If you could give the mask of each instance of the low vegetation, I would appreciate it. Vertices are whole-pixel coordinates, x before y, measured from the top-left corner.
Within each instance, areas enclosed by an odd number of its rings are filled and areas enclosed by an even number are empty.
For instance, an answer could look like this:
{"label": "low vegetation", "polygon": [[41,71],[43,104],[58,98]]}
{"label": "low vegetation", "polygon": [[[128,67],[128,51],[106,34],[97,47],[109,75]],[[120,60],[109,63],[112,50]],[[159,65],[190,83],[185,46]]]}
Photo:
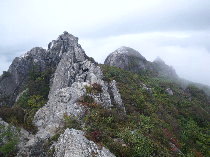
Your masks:
{"label": "low vegetation", "polygon": [[[209,128],[208,124],[209,118],[209,109],[210,99],[203,91],[193,86],[184,89],[172,81],[162,78],[151,77],[146,75],[136,74],[113,67],[102,65],[102,67],[104,74],[104,80],[109,81],[116,80],[124,103],[126,108],[127,114],[123,115],[116,110],[107,110],[100,108],[93,108],[85,118],[87,125],[87,134],[90,139],[101,139],[95,142],[97,142],[108,147],[112,152],[118,156],[189,156],[208,156],[208,132]],[[166,89],[169,88],[175,93],[172,95],[167,94]],[[143,88],[143,84],[147,86],[147,88]]]}
{"label": "low vegetation", "polygon": [[10,156],[14,156],[17,150],[17,145],[19,141],[18,135],[18,131],[16,130],[15,129],[15,128],[11,126],[7,126],[0,124],[0,156],[6,156],[4,157]]}

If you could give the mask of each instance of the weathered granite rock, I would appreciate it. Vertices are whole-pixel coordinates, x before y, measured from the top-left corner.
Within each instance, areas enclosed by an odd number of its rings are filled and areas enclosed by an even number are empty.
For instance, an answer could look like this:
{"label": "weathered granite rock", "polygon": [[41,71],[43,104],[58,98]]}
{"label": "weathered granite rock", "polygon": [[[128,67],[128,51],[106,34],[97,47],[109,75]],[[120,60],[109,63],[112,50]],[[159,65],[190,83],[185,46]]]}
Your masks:
{"label": "weathered granite rock", "polygon": [[150,65],[146,59],[137,51],[131,48],[123,46],[116,50],[107,57],[104,63],[104,64],[112,66],[115,66],[120,68],[126,70],[134,72],[138,72],[142,70],[150,69],[151,68]]}
{"label": "weathered granite rock", "polygon": [[24,89],[24,85],[26,84],[27,80],[29,77],[29,73],[35,66],[37,70],[41,72],[44,71],[48,68],[55,69],[63,56],[63,52],[64,53],[72,49],[72,47],[78,40],[79,39],[75,37],[66,32],[63,33],[65,34],[60,35],[57,40],[54,40],[48,44],[48,50],[46,50],[40,47],[36,47],[32,49],[23,55],[19,57],[16,57],[9,68],[9,70],[3,74],[0,78],[0,106],[3,105],[8,105],[12,106],[14,103],[17,97]]}
{"label": "weathered granite rock", "polygon": [[[57,55],[59,62],[56,67],[56,68],[50,89],[49,100],[46,105],[37,111],[34,118],[33,123],[37,126],[38,130],[37,134],[27,142],[23,149],[20,150],[17,156],[47,156],[47,153],[42,151],[45,146],[40,144],[43,143],[53,136],[59,129],[63,127],[64,123],[64,115],[73,116],[79,120],[83,117],[88,106],[84,106],[78,102],[80,98],[84,96],[89,94],[98,104],[106,108],[112,108],[114,101],[116,105],[124,109],[120,94],[116,86],[116,82],[112,82],[110,87],[109,83],[107,83],[102,80],[103,74],[100,68],[95,61],[94,61],[87,56],[84,51],[78,43],[78,38],[64,31],[64,34],[60,35],[57,40],[52,41],[48,46],[47,52],[52,53]],[[90,145],[91,144],[91,150],[93,146],[93,152],[99,153],[100,156],[111,156],[105,148],[100,151],[92,141],[89,145],[84,145],[81,143],[84,150],[88,150]],[[96,84],[101,87],[101,91],[98,93],[88,93],[86,88],[94,85]],[[64,143],[68,146],[57,146],[56,150],[59,156],[70,149],[68,143]],[[76,152],[81,152],[82,147],[76,148],[73,144],[72,149]],[[78,137],[75,133],[75,138],[82,138],[82,133],[79,131]],[[114,100],[112,100],[110,95],[113,95]],[[87,138],[85,141],[88,142]]]}
{"label": "weathered granite rock", "polygon": [[66,129],[64,133],[59,137],[58,141],[55,145],[55,151],[54,156],[57,157],[115,157],[109,150],[103,147],[102,148],[98,146],[93,142],[88,140],[84,135],[84,132],[78,130],[72,129]]}
{"label": "weathered granite rock", "polygon": [[174,94],[172,90],[169,88],[168,88],[165,90],[168,95],[173,95]]}
{"label": "weathered granite rock", "polygon": [[13,105],[15,101],[18,94],[24,89],[24,85],[29,77],[29,73],[35,65],[40,71],[46,70],[45,69],[47,65],[47,64],[45,59],[47,55],[47,51],[44,49],[37,47],[31,50],[25,54],[26,55],[20,57],[16,57],[9,68],[9,70],[3,74],[0,78],[0,105]]}
{"label": "weathered granite rock", "polygon": [[80,117],[84,114],[85,110],[85,108],[79,104],[77,102],[78,99],[85,94],[85,83],[79,83],[75,82],[71,87],[68,87],[57,90],[54,93],[50,98],[48,102],[44,107],[37,111],[37,112],[34,118],[34,123],[43,134],[43,129],[48,132],[53,134],[58,129],[63,126],[63,122],[64,114],[69,115],[71,115],[79,118]]}
{"label": "weathered granite rock", "polygon": [[113,98],[113,103],[117,105],[117,107],[121,109],[125,112],[126,112],[124,105],[122,101],[121,96],[117,87],[116,82],[115,80],[114,80],[110,82],[110,86],[111,92],[109,93],[113,93],[111,95]]}
{"label": "weathered granite rock", "polygon": [[[84,51],[78,43],[78,38],[75,37],[65,32],[65,33],[58,38],[58,40],[62,39],[66,42],[64,46],[62,46],[66,48],[62,50],[62,54],[63,54],[55,72],[52,85],[50,90],[49,99],[48,103],[35,114],[34,121],[35,124],[39,129],[41,133],[43,129],[53,135],[53,134],[58,128],[62,126],[62,123],[64,114],[68,115],[72,115],[79,118],[82,117],[86,109],[78,103],[79,98],[86,94],[85,86],[87,86],[95,83],[100,85],[102,87],[102,91],[97,98],[93,96],[98,103],[105,107],[112,107],[110,96],[107,89],[106,85],[102,79],[103,74],[99,66],[95,63],[89,60]],[[60,43],[54,40],[54,47],[56,43]]]}
{"label": "weathered granite rock", "polygon": [[37,72],[42,72],[49,68],[53,69],[56,67],[60,60],[60,52],[59,54],[52,49],[46,50],[42,48],[38,47],[32,49],[28,52],[20,57],[16,57],[9,68],[9,70],[3,74],[0,78],[0,105],[8,105],[12,106],[14,103],[17,97],[24,89],[24,85],[26,84],[29,77],[29,74],[35,67]]}

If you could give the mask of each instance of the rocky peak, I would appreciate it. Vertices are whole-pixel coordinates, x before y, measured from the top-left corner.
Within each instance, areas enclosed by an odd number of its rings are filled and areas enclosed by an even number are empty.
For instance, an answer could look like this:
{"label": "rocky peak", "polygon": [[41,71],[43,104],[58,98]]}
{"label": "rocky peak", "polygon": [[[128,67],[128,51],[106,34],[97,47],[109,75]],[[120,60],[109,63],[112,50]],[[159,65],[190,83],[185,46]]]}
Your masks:
{"label": "rocky peak", "polygon": [[44,49],[39,47],[35,47],[23,55],[15,58],[10,66],[8,71],[5,73],[8,75],[1,76],[0,83],[0,101],[0,105],[13,105],[18,95],[23,89],[26,82],[29,77],[29,73],[33,68],[35,65],[40,71],[40,72],[45,70],[49,64],[50,61],[47,56],[48,56],[48,52]]}
{"label": "rocky peak", "polygon": [[115,66],[125,70],[128,70],[134,72],[138,72],[140,70],[145,70],[148,65],[147,64],[147,60],[137,51],[133,49],[128,47],[122,46],[110,54],[106,59],[104,63],[104,64],[112,66]]}
{"label": "rocky peak", "polygon": [[48,44],[48,50],[59,53],[64,53],[62,52],[70,50],[72,46],[74,46],[78,44],[78,38],[69,33],[65,31],[63,34],[59,35],[60,36],[56,39],[58,40],[54,40]]}
{"label": "rocky peak", "polygon": [[23,55],[14,59],[8,70],[7,75],[3,76],[0,77],[0,105],[13,105],[17,97],[22,91],[26,83],[29,76],[29,72],[33,69],[34,65],[35,67],[41,71],[39,72],[45,71],[47,68],[56,69],[57,66],[62,58],[63,57],[65,58],[68,51],[68,55],[71,55],[71,60],[67,60],[64,62],[70,62],[68,61],[74,60],[74,62],[79,61],[83,61],[87,57],[81,47],[78,43],[78,38],[72,35],[65,31],[65,32],[58,37],[57,40],[54,40],[48,44],[48,50],[46,50],[40,47],[36,47],[27,52]]}
{"label": "rocky peak", "polygon": [[[92,60],[87,56],[82,48],[78,43],[78,38],[66,32],[59,36],[57,40],[53,40],[48,46],[47,55],[51,59],[50,63],[55,63],[55,71],[53,75],[52,82],[50,88],[49,99],[47,103],[41,108],[35,114],[33,122],[38,129],[38,131],[34,138],[28,141],[27,146],[21,150],[19,156],[23,155],[30,156],[30,149],[36,147],[40,140],[44,141],[56,134],[57,131],[63,127],[64,123],[64,115],[71,116],[75,117],[77,120],[81,120],[88,108],[80,103],[79,104],[79,100],[85,97],[88,97],[94,100],[94,102],[101,106],[105,108],[109,108],[113,107],[113,103],[117,108],[121,108],[125,113],[125,109],[115,81],[110,82],[106,82],[101,78],[103,78],[103,74],[100,68],[97,63]],[[83,146],[83,142],[77,141],[72,142],[81,147],[77,147],[77,152],[84,152],[85,151],[82,149],[89,150],[92,152],[99,151],[97,147],[88,144],[85,149]],[[100,88],[100,93],[94,93],[88,92],[87,88],[93,88],[94,85]],[[63,145],[62,141],[58,141],[57,145],[59,146],[58,153],[63,151],[59,150],[61,145]],[[64,135],[65,139],[71,138]],[[66,135],[71,137],[71,134]],[[74,146],[73,144],[69,149]],[[112,94],[113,98],[110,98]],[[65,142],[65,148],[67,149]],[[103,156],[102,154],[97,156]],[[85,142],[87,141],[85,138]]]}
{"label": "rocky peak", "polygon": [[123,46],[117,49],[117,50],[112,53],[116,54],[127,55],[127,56],[140,58],[144,60],[146,59],[137,51],[129,47]]}

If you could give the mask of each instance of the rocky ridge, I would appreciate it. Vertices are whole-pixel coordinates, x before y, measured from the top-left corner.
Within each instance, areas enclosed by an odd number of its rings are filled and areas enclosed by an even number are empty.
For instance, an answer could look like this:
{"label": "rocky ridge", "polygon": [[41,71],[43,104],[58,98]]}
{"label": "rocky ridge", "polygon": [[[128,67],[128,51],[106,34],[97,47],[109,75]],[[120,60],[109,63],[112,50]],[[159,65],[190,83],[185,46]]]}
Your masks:
{"label": "rocky ridge", "polygon": [[[19,100],[30,88],[27,84],[29,74],[35,69],[40,73],[52,68],[54,70],[49,74],[52,81],[45,83],[51,89],[47,91],[48,99],[47,104],[46,101],[37,108],[31,107],[29,111],[35,111],[32,116],[34,126],[35,134],[32,134],[23,129],[19,131],[15,127],[11,126],[15,136],[19,136],[20,140],[17,146],[18,152],[16,157],[46,157],[50,156],[61,157],[92,157],[137,156],[172,156],[185,153],[179,144],[183,139],[175,138],[177,132],[171,132],[170,127],[177,130],[177,126],[183,131],[187,128],[182,128],[182,121],[177,118],[180,112],[184,114],[182,104],[187,104],[194,109],[186,109],[186,118],[184,124],[188,121],[189,113],[199,118],[206,115],[205,111],[209,101],[203,92],[191,87],[185,90],[171,80],[178,78],[173,68],[167,65],[159,58],[152,62],[147,61],[139,52],[131,48],[125,47],[121,47],[109,55],[105,61],[105,65],[99,65],[91,58],[87,56],[81,46],[78,42],[78,38],[66,32],[65,32],[55,40],[49,43],[47,50],[40,48],[34,48],[22,56],[15,59],[7,72],[2,75],[0,79],[0,106],[6,103],[10,105]],[[0,119],[0,125],[7,129],[9,124]],[[156,141],[156,136],[163,137],[165,142],[161,144],[162,139]],[[0,140],[0,149],[8,139]],[[203,104],[204,108],[199,109],[197,104]],[[198,131],[199,136],[195,139],[203,140]],[[17,124],[26,124],[24,113],[24,121]],[[5,119],[12,123],[17,121]],[[29,106],[38,104],[32,102]],[[14,107],[21,107],[15,103]],[[39,93],[34,95],[36,96],[43,95]],[[199,129],[195,122],[194,127]],[[2,132],[2,128],[0,128],[0,137]],[[8,118],[14,118],[10,114]],[[70,119],[70,125],[66,125]],[[200,112],[194,113],[195,109]],[[186,145],[189,141],[184,141]],[[3,111],[9,111],[8,108]],[[202,124],[205,126],[205,120]],[[176,136],[180,136],[180,132]],[[27,101],[32,100],[28,98]]]}
{"label": "rocky ridge", "polygon": [[[27,142],[25,146],[19,152],[17,156],[33,156],[34,152],[32,148],[35,148],[40,141],[44,141],[50,138],[55,135],[58,130],[63,127],[64,115],[76,117],[77,120],[80,120],[83,116],[88,108],[80,104],[78,100],[85,95],[89,94],[88,95],[93,98],[96,103],[99,104],[105,108],[111,108],[113,105],[113,101],[116,106],[124,109],[120,95],[116,86],[116,82],[107,83],[102,80],[103,74],[99,66],[87,56],[84,51],[78,43],[78,38],[77,38],[65,32],[56,40],[55,40],[49,44],[49,49],[47,52],[57,53],[60,59],[60,61],[57,66],[52,80],[52,84],[50,89],[49,100],[45,106],[38,110],[34,118],[34,124],[37,126],[38,130],[37,134]],[[88,156],[92,156],[91,153],[95,153],[96,156],[113,156],[109,151],[104,148],[100,149],[92,142],[87,140],[83,135],[82,131],[73,130],[73,135],[68,133],[71,130],[66,130],[63,135],[60,136],[62,140],[58,141],[55,145],[55,156],[68,156],[68,154],[61,153],[61,151],[66,151],[58,149],[63,147],[67,148],[76,149],[75,152],[87,152],[84,154],[80,153],[79,156]],[[87,87],[91,88],[93,84],[99,85],[101,89],[100,93],[87,93]],[[63,140],[66,140],[70,138],[69,136],[76,136],[78,131],[78,136],[82,138],[80,141],[76,137],[71,139],[74,144],[79,146],[77,148],[71,147],[71,143],[63,143]],[[44,155],[45,157],[47,153],[37,152],[35,154],[40,156]],[[113,100],[111,99],[110,94],[114,95],[113,96]],[[86,143],[91,143],[84,146],[86,147],[82,146]],[[78,155],[72,155],[74,156],[78,156]]]}
{"label": "rocky ridge", "polygon": [[[50,88],[49,99],[46,105],[45,105],[36,112],[33,122],[38,129],[38,132],[34,135],[29,135],[27,132],[27,137],[24,143],[22,142],[20,149],[17,156],[48,156],[48,153],[44,149],[44,142],[54,136],[60,129],[64,127],[64,115],[74,117],[80,122],[88,108],[88,107],[80,104],[79,100],[86,95],[94,99],[95,102],[106,108],[116,107],[126,113],[125,108],[122,102],[121,96],[117,87],[117,82],[114,80],[110,82],[105,82],[103,79],[103,74],[101,69],[96,62],[87,56],[79,43],[77,38],[65,31],[62,35],[48,44],[48,50],[38,47],[34,48],[22,56],[15,58],[8,71],[6,76],[1,76],[0,87],[0,94],[1,98],[7,98],[11,101],[1,101],[1,105],[5,103],[13,104],[19,97],[24,90],[24,86],[27,82],[28,76],[31,71],[34,67],[40,72],[47,70],[50,66],[55,71],[52,76]],[[84,137],[84,132],[78,130],[66,129],[64,133],[60,135],[60,137],[57,142],[52,145],[51,149],[55,149],[54,156],[103,156],[115,156],[106,149],[104,147],[100,148],[95,144]],[[152,64],[145,59],[139,52],[131,48],[126,47],[122,47],[109,55],[105,61],[106,64],[135,72],[139,72],[139,70],[153,70]],[[92,88],[94,84],[100,87],[100,92],[96,93],[89,93],[88,88]],[[26,137],[26,133],[22,132],[22,136]],[[72,142],[64,142],[71,139]],[[63,153],[66,151],[70,153]],[[69,150],[63,149],[64,147]]]}
{"label": "rocky ridge", "polygon": [[12,106],[16,100],[19,94],[23,91],[29,77],[29,73],[33,71],[35,67],[37,71],[42,72],[49,68],[54,69],[55,69],[60,61],[62,55],[65,51],[67,49],[66,45],[67,41],[60,39],[63,37],[59,37],[60,40],[50,42],[48,46],[48,50],[46,50],[40,47],[36,47],[32,49],[25,54],[19,57],[15,58],[10,66],[8,71],[3,74],[0,78],[0,106],[3,105],[8,105]]}

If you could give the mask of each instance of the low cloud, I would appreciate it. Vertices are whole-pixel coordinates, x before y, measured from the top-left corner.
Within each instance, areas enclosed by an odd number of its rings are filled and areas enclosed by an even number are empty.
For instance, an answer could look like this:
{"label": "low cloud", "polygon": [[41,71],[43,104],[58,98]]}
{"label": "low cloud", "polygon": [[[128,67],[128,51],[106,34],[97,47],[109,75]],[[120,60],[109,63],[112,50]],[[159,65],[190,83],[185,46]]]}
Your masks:
{"label": "low cloud", "polygon": [[97,61],[102,63],[108,54],[121,46],[128,46],[137,50],[150,61],[154,60],[158,55],[168,64],[174,66],[180,76],[193,81],[210,85],[210,69],[208,65],[210,50],[210,17],[209,0],[116,0],[108,0],[104,1],[92,0],[87,1],[81,0],[20,0],[16,1],[12,0],[0,1],[0,73],[8,68],[14,58],[28,51],[35,46],[46,47],[49,42],[54,39],[65,30],[74,35],[79,37],[81,44],[86,51],[88,55],[94,57]]}
{"label": "low cloud", "polygon": [[[187,79],[191,81],[198,82],[205,84],[210,85],[210,69],[208,65],[210,58],[210,53],[208,48],[208,44],[204,42],[200,42],[199,38],[200,39],[204,40],[205,32],[164,32],[166,33],[160,32],[155,32],[151,33],[130,34],[124,35],[105,38],[99,38],[98,40],[92,39],[86,39],[81,41],[82,44],[88,55],[94,57],[98,62],[102,63],[108,54],[112,52],[116,49],[122,46],[126,46],[131,47],[137,50],[150,61],[152,61],[158,56],[162,58],[168,65],[172,65],[175,69],[180,77]],[[194,38],[197,37],[197,39]],[[208,38],[205,39],[208,40]]]}

